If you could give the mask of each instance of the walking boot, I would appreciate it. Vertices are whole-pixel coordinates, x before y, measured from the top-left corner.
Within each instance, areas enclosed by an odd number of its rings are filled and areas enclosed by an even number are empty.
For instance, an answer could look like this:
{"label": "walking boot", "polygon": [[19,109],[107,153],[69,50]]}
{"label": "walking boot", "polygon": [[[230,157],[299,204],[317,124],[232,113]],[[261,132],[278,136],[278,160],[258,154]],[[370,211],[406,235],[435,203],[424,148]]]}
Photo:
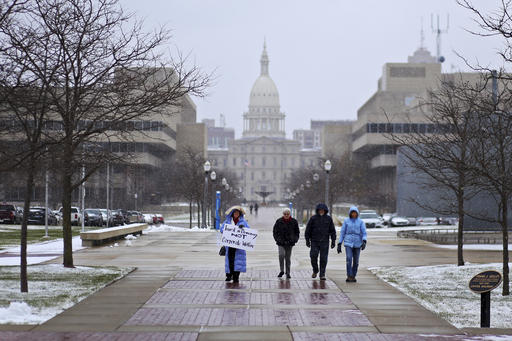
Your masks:
{"label": "walking boot", "polygon": [[239,273],[238,271],[234,273],[233,276],[233,283],[239,283],[239,279],[240,271]]}
{"label": "walking boot", "polygon": [[283,271],[280,271],[277,277],[279,278],[283,278],[281,277],[285,274],[284,273]]}
{"label": "walking boot", "polygon": [[315,272],[312,273],[312,278],[316,278],[317,277],[317,273]]}
{"label": "walking boot", "polygon": [[228,282],[232,280],[232,274],[230,273],[226,273],[226,277],[225,281]]}
{"label": "walking boot", "polygon": [[289,279],[291,279],[291,275],[288,273],[287,275],[286,273],[286,278]]}

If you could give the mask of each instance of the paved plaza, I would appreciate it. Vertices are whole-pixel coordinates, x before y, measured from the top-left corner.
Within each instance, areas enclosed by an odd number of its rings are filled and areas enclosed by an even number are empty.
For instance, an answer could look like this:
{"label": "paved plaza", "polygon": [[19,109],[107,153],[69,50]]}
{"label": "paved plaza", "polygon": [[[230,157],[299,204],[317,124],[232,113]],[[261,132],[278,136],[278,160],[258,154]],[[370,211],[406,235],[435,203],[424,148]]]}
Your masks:
{"label": "paved plaza", "polygon": [[[137,267],[128,276],[96,293],[42,325],[1,325],[0,340],[284,340],[432,340],[444,335],[443,340],[469,340],[476,334],[495,334],[512,333],[512,330],[459,330],[416,303],[411,299],[377,278],[365,268],[372,266],[394,265],[415,266],[453,263],[457,260],[455,251],[433,248],[423,241],[397,239],[395,234],[374,230],[369,231],[368,246],[362,253],[358,283],[345,283],[345,256],[330,252],[326,282],[311,278],[308,249],[305,245],[302,230],[300,243],[293,249],[291,280],[277,279],[278,268],[277,249],[272,237],[271,228],[281,212],[276,208],[262,208],[257,216],[248,216],[249,224],[260,232],[255,252],[248,252],[248,272],[241,275],[239,284],[224,283],[224,258],[218,256],[215,232],[166,232],[146,234],[129,246],[89,248],[75,253],[75,265]],[[500,256],[494,251],[467,252],[464,257],[471,263],[495,262]]]}

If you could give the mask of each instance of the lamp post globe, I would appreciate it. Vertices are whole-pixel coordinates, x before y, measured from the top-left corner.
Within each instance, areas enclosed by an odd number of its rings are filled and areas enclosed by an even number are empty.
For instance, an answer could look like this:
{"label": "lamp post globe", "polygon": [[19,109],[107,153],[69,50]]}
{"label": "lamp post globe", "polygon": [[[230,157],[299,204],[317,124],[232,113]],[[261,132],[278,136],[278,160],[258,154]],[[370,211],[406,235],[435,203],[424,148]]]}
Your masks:
{"label": "lamp post globe", "polygon": [[211,168],[211,165],[209,161],[206,161],[203,166],[205,172],[209,172]]}
{"label": "lamp post globe", "polygon": [[317,182],[319,181],[319,177],[320,178],[318,173],[314,173],[313,175],[313,179],[316,183]]}
{"label": "lamp post globe", "polygon": [[227,181],[225,177],[223,177],[221,181],[221,183],[224,187],[227,183]]}
{"label": "lamp post globe", "polygon": [[326,160],[325,165],[324,163],[324,168],[326,172],[329,172],[331,169],[332,165],[330,160]]}
{"label": "lamp post globe", "polygon": [[210,174],[210,179],[213,181],[217,180],[216,179],[216,172],[214,171],[213,170]]}
{"label": "lamp post globe", "polygon": [[306,182],[306,187],[309,188],[311,187],[311,183],[308,179]]}
{"label": "lamp post globe", "polygon": [[329,173],[331,169],[332,165],[330,160],[326,160],[325,165],[324,163],[324,168],[326,172],[326,178],[325,197],[325,204],[328,208],[329,206]]}

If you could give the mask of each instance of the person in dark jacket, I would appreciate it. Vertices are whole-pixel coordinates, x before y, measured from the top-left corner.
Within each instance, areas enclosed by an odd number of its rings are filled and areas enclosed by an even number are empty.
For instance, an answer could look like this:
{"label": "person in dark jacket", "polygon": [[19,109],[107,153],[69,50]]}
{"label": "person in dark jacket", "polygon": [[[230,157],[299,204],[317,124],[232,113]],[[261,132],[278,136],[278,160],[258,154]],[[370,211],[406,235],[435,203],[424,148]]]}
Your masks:
{"label": "person in dark jacket", "polygon": [[[321,203],[316,206],[316,214],[310,218],[307,224],[305,233],[306,245],[310,250],[310,255],[313,271],[312,278],[315,278],[320,271],[320,280],[325,280],[325,273],[327,264],[329,248],[329,237],[331,240],[331,248],[334,248],[336,244],[336,232],[332,218],[328,214],[328,209],[326,205]],[[320,255],[320,269],[318,266],[318,255]]]}
{"label": "person in dark jacket", "polygon": [[285,274],[284,269],[284,264],[286,260],[286,278],[290,280],[291,276],[290,273],[292,248],[299,239],[300,232],[297,220],[291,217],[291,213],[289,208],[285,208],[283,211],[283,216],[276,221],[273,228],[273,235],[277,245],[278,245],[279,255],[280,272],[278,275],[279,279]]}

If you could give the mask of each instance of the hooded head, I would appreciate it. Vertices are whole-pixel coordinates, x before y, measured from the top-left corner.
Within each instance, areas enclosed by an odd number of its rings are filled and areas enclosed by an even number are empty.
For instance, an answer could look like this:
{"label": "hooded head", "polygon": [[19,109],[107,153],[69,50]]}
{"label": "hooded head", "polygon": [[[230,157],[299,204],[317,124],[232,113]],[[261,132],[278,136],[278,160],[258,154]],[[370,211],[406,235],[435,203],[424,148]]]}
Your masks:
{"label": "hooded head", "polygon": [[329,211],[327,206],[323,203],[319,203],[316,207],[316,214],[319,214],[319,210],[323,210],[326,212],[323,214],[327,214],[328,212]]}
{"label": "hooded head", "polygon": [[234,211],[237,210],[239,211],[241,217],[242,215],[242,218],[245,214],[245,210],[240,206],[236,205],[231,207],[227,210],[226,211],[226,216],[232,217]]}
{"label": "hooded head", "polygon": [[349,218],[353,219],[351,215],[353,211],[354,212],[358,213],[357,214],[357,217],[356,218],[360,217],[359,216],[359,211],[357,207],[356,206],[352,206],[349,211]]}

